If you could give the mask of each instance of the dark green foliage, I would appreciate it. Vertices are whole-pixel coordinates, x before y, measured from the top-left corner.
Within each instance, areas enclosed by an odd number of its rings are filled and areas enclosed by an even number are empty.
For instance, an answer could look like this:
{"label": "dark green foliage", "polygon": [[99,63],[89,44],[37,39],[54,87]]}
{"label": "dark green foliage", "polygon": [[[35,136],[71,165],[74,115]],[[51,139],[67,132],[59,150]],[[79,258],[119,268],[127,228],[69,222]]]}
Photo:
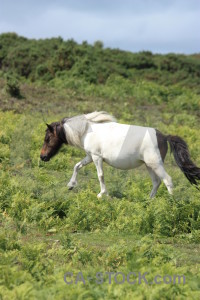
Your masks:
{"label": "dark green foliage", "polygon": [[13,33],[0,34],[0,69],[6,72],[10,71],[15,72],[19,75],[34,81],[49,81],[56,78],[59,71],[68,71],[67,75],[82,78],[90,83],[100,84],[105,83],[108,77],[112,74],[120,75],[133,81],[140,78],[163,83],[166,85],[177,83],[183,86],[187,85],[199,90],[200,82],[200,60],[198,56],[192,55],[188,56],[176,54],[160,55],[145,51],[138,53],[125,52],[117,49],[104,49],[102,41],[96,41],[93,47],[85,42],[80,45],[73,40],[63,41],[62,38],[55,38],[43,40],[30,40],[19,36]]}
{"label": "dark green foliage", "polygon": [[19,98],[21,97],[19,81],[18,81],[17,77],[16,77],[13,75],[7,75],[6,78],[6,90],[9,95],[13,97]]}

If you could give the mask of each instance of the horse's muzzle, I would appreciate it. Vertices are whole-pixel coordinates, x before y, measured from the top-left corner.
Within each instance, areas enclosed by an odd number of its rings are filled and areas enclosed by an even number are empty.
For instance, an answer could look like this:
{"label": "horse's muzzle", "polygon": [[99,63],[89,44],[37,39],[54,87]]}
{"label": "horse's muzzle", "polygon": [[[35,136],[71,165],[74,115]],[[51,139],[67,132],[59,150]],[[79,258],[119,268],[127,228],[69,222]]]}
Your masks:
{"label": "horse's muzzle", "polygon": [[41,153],[40,158],[41,160],[45,162],[49,161],[51,159],[46,155],[42,155]]}

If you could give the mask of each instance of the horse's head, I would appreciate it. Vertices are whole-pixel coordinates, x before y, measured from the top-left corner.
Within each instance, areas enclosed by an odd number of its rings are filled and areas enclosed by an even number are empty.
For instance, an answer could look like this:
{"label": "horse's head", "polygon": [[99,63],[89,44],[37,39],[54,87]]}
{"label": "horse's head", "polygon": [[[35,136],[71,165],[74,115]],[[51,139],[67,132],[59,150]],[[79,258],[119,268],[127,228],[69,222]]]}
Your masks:
{"label": "horse's head", "polygon": [[46,124],[47,126],[44,142],[43,147],[42,147],[40,156],[41,160],[45,161],[45,162],[50,160],[58,151],[63,143],[67,143],[67,142],[63,126],[63,124],[59,122],[55,122],[50,124]]}

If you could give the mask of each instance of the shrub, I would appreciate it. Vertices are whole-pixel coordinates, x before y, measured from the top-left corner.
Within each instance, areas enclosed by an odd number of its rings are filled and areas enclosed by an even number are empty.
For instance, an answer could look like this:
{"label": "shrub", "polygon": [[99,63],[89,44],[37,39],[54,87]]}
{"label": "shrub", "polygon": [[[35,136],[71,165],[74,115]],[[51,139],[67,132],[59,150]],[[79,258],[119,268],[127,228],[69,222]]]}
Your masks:
{"label": "shrub", "polygon": [[6,90],[9,95],[16,98],[20,98],[21,96],[20,87],[18,79],[13,75],[7,75],[6,80]]}

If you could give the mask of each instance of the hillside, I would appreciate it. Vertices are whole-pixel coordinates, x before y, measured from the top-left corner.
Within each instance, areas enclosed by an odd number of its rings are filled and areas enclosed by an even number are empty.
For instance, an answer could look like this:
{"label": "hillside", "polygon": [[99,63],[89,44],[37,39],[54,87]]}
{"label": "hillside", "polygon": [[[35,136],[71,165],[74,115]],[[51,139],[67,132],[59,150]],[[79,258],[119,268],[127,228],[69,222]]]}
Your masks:
{"label": "hillside", "polygon": [[199,87],[200,79],[200,59],[199,55],[185,55],[171,54],[165,55],[153,54],[150,52],[131,53],[114,49],[103,48],[103,42],[97,41],[93,46],[84,42],[80,45],[72,40],[65,41],[61,38],[55,38],[43,40],[30,40],[13,33],[0,34],[0,70],[7,73],[14,73],[25,78],[30,80],[31,82],[40,81],[48,82],[52,80],[63,76],[76,78],[80,78],[90,83],[100,84],[104,84],[109,77],[114,74],[119,75],[134,82],[138,79],[144,79],[166,85],[178,84],[190,87]]}
{"label": "hillside", "polygon": [[[105,179],[110,196],[99,200],[96,196],[99,191],[99,184],[94,164],[80,170],[77,188],[71,191],[67,190],[67,183],[71,177],[74,165],[84,157],[83,151],[69,146],[62,147],[59,153],[48,163],[41,162],[39,158],[46,127],[45,122],[57,121],[66,116],[72,116],[97,110],[105,110],[117,117],[119,122],[154,127],[166,134],[180,135],[188,144],[192,158],[200,167],[200,55],[154,54],[150,52],[132,53],[114,49],[105,49],[99,40],[93,46],[85,42],[80,45],[73,40],[65,41],[60,38],[41,40],[30,40],[13,33],[0,34],[0,276],[1,280],[0,291],[0,299],[136,299],[200,299],[199,275],[200,253],[200,212],[199,191],[191,186],[175,163],[169,151],[165,163],[167,172],[172,176],[174,184],[174,195],[170,196],[162,183],[154,200],[149,199],[152,184],[145,167],[129,171],[121,171],[104,165]],[[148,272],[148,281],[154,283],[130,284],[126,279],[124,284],[117,284],[113,275],[111,285],[105,272],[121,272],[126,275],[130,272],[143,273]],[[68,285],[64,281],[64,273],[73,272],[73,281],[81,270],[87,283],[80,282]],[[186,284],[169,283],[169,279],[177,275],[186,275]],[[96,272],[102,272],[104,280],[102,284],[96,283]],[[157,285],[152,279],[161,274],[162,282]]]}

